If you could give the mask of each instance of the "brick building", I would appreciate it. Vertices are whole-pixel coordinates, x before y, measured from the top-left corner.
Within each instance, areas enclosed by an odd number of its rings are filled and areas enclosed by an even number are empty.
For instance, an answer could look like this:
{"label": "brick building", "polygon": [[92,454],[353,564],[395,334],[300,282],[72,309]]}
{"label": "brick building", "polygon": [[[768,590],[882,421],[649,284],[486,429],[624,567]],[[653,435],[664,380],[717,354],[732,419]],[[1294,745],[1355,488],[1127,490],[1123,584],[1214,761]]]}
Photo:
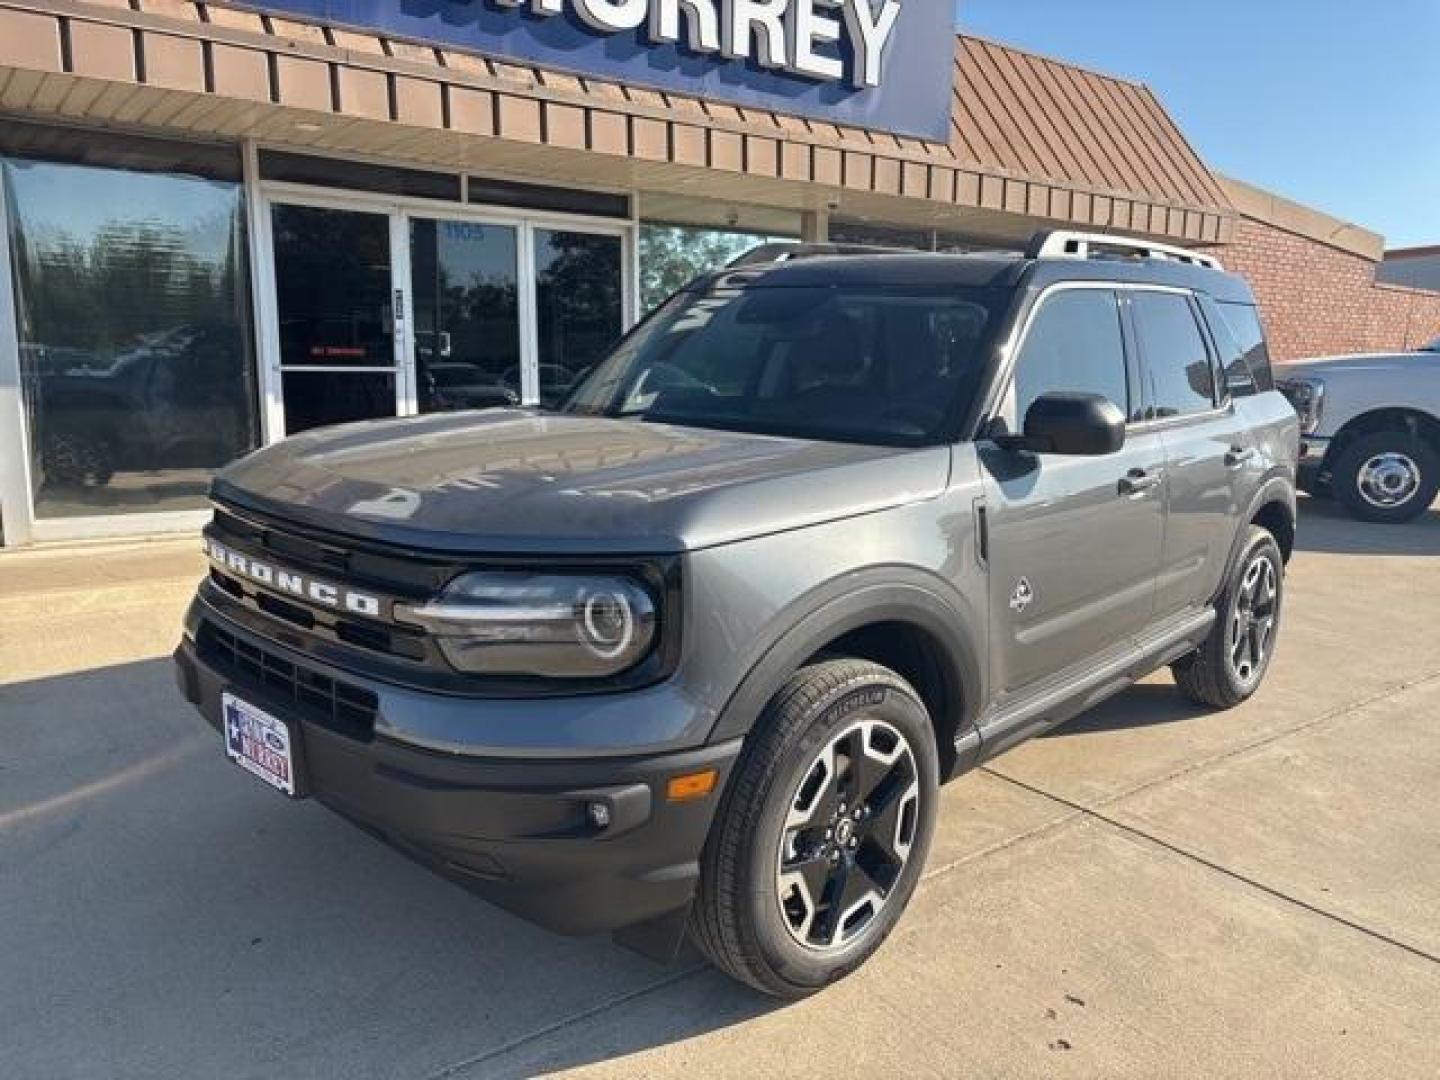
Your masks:
{"label": "brick building", "polygon": [[501,404],[549,404],[674,283],[771,238],[871,240],[931,249],[1021,245],[1042,228],[1115,232],[1215,250],[1256,283],[1279,359],[1357,348],[1398,348],[1440,333],[1440,295],[1374,285],[1379,238],[1212,173],[1148,87],[952,31],[950,4],[888,2],[894,37],[836,44],[846,27],[819,13],[800,42],[801,22],[726,23],[729,47],[711,49],[701,5],[659,5],[680,21],[625,22],[616,4],[555,5],[494,0],[458,5],[300,0],[0,0],[0,545],[196,527],[212,469],[256,447],[319,424]]}
{"label": "brick building", "polygon": [[1222,177],[1225,194],[1240,216],[1231,242],[1220,249],[1227,268],[1247,276],[1255,290],[1265,318],[1272,354],[1279,361],[1344,353],[1408,350],[1440,337],[1440,292],[1385,282],[1377,278],[1384,256],[1384,238],[1243,182]]}

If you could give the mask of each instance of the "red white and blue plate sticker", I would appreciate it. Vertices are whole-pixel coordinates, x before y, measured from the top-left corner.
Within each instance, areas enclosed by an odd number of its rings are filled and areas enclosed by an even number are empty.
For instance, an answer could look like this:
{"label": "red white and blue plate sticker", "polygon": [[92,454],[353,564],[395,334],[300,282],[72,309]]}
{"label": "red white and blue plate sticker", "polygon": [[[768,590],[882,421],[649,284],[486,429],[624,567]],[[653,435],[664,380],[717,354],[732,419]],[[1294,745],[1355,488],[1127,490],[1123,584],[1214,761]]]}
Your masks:
{"label": "red white and blue plate sticker", "polygon": [[290,729],[284,722],[227,692],[222,697],[225,750],[230,760],[267,783],[291,796],[296,794],[294,759]]}

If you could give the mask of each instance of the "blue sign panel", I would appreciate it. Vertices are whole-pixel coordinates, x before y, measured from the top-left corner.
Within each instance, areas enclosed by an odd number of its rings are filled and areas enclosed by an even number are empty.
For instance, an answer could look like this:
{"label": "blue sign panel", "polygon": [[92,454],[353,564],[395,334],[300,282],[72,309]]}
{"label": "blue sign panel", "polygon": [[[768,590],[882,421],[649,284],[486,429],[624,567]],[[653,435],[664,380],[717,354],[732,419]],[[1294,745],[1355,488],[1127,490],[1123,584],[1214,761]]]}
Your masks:
{"label": "blue sign panel", "polygon": [[461,47],[494,57],[706,98],[936,141],[949,141],[954,49],[953,5],[947,0],[255,0],[246,6],[438,45]]}

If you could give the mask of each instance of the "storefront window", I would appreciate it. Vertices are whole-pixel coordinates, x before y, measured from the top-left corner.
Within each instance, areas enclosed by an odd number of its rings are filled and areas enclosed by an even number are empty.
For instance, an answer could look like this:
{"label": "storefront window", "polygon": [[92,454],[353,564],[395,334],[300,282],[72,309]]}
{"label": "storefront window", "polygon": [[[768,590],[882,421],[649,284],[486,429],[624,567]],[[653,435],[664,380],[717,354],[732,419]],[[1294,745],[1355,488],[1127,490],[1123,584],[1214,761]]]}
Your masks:
{"label": "storefront window", "polygon": [[421,412],[516,406],[522,401],[517,234],[515,227],[448,220],[411,219],[411,243],[416,374]]}
{"label": "storefront window", "polygon": [[211,471],[257,445],[256,398],[250,351],[241,187],[232,181],[13,159],[0,161],[6,191],[36,515],[43,518],[200,508]]}
{"label": "storefront window", "polygon": [[643,224],[640,230],[641,301],[645,312],[653,310],[672,294],[698,276],[722,268],[737,257],[761,245],[779,238],[756,233],[654,224]]}
{"label": "storefront window", "polygon": [[608,353],[623,331],[623,245],[619,236],[536,228],[534,235],[538,334],[540,405],[551,408],[564,399],[573,384]]}
{"label": "storefront window", "polygon": [[947,253],[971,251],[993,246],[964,235],[935,229],[894,227],[841,218],[832,218],[829,224],[829,239],[835,243],[858,244],[879,247],[904,248],[919,251]]}

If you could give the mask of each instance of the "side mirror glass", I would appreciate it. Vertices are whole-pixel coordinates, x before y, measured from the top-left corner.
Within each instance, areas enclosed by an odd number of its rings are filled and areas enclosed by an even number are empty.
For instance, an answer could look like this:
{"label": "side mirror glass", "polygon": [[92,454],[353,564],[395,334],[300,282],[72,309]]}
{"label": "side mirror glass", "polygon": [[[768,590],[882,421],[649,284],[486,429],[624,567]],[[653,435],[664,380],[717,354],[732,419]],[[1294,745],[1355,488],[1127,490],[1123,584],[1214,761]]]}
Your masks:
{"label": "side mirror glass", "polygon": [[1043,395],[1032,404],[1025,417],[1023,435],[1002,437],[998,443],[1007,449],[1072,456],[1103,456],[1119,452],[1124,447],[1126,435],[1126,417],[1118,406],[1103,395],[1084,393],[1056,392]]}

